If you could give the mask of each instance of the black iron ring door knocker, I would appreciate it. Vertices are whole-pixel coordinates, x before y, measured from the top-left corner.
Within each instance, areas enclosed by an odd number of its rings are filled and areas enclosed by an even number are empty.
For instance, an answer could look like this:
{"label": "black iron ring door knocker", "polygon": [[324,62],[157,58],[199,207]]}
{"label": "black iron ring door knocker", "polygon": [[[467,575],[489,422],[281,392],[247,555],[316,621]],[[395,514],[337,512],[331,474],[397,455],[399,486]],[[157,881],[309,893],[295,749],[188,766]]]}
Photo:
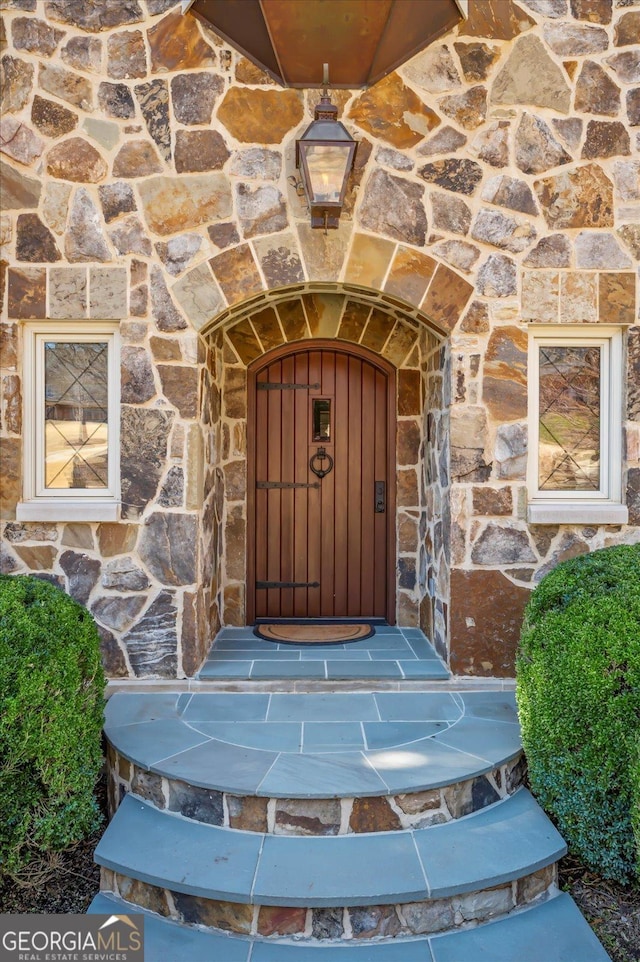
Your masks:
{"label": "black iron ring door knocker", "polygon": [[[316,476],[322,479],[325,476],[333,470],[334,462],[330,454],[327,453],[325,447],[319,447],[316,452],[311,458],[309,464],[310,468]],[[324,461],[328,461],[328,467],[324,469],[323,465]],[[320,467],[315,466],[316,461],[320,461]]]}

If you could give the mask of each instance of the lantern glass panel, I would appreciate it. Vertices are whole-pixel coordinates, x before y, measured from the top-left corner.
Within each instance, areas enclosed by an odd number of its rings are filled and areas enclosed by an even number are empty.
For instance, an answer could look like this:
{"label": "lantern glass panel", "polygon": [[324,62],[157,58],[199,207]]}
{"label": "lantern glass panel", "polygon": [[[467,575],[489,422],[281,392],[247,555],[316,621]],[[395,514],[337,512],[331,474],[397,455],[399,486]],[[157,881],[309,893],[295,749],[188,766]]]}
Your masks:
{"label": "lantern glass panel", "polygon": [[340,203],[345,174],[345,170],[349,155],[350,144],[333,144],[329,145],[304,145],[311,190],[311,199],[314,204],[325,203]]}

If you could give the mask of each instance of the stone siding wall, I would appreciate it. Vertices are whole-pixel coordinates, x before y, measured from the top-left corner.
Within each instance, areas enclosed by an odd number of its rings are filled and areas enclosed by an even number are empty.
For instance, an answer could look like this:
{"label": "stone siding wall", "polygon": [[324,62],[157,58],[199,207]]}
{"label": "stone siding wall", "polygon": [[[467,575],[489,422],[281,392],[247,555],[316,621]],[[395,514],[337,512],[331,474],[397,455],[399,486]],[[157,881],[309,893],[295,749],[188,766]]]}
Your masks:
{"label": "stone siding wall", "polygon": [[[312,231],[296,183],[293,145],[310,120],[319,91],[284,90],[170,0],[0,0],[0,174],[2,181],[0,284],[2,371],[0,417],[2,571],[30,571],[54,580],[93,610],[101,627],[108,673],[144,677],[193,674],[219,623],[239,623],[244,616],[243,551],[245,532],[243,374],[253,338],[261,351],[296,336],[296,312],[281,306],[307,293],[352,298],[416,332],[419,352],[400,379],[414,390],[417,370],[425,402],[399,411],[400,436],[420,438],[419,453],[400,454],[400,478],[416,474],[416,499],[400,503],[398,518],[400,618],[426,627],[457,672],[510,675],[521,612],[532,585],[561,558],[640,537],[640,330],[637,289],[640,254],[640,0],[470,0],[470,19],[368,91],[334,91],[343,119],[361,143],[339,230]],[[21,497],[23,321],[118,319],[122,338],[122,521],[115,523],[16,523],[15,508]],[[537,323],[621,324],[625,327],[624,483],[630,526],[527,526],[527,327]],[[321,322],[308,318],[305,336],[325,336]]]}

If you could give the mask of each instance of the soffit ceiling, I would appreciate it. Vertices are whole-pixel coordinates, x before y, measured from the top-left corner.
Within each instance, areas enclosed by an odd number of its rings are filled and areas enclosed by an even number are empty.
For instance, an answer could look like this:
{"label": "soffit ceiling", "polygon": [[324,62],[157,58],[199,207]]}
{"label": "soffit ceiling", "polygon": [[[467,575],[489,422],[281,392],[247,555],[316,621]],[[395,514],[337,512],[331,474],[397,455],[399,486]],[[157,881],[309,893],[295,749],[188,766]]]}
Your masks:
{"label": "soffit ceiling", "polygon": [[365,87],[375,83],[463,20],[457,0],[196,0],[189,9],[225,40],[286,87],[322,87],[323,64],[328,62],[331,86],[349,88]]}

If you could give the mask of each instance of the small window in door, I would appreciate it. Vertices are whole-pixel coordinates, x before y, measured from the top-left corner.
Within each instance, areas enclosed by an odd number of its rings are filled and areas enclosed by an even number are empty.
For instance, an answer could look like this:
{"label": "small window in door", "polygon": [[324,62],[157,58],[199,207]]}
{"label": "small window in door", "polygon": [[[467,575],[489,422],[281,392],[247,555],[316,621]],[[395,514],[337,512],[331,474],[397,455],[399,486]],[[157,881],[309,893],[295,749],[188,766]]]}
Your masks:
{"label": "small window in door", "polygon": [[331,399],[313,398],[313,405],[312,421],[313,439],[314,442],[329,442],[331,439]]}

